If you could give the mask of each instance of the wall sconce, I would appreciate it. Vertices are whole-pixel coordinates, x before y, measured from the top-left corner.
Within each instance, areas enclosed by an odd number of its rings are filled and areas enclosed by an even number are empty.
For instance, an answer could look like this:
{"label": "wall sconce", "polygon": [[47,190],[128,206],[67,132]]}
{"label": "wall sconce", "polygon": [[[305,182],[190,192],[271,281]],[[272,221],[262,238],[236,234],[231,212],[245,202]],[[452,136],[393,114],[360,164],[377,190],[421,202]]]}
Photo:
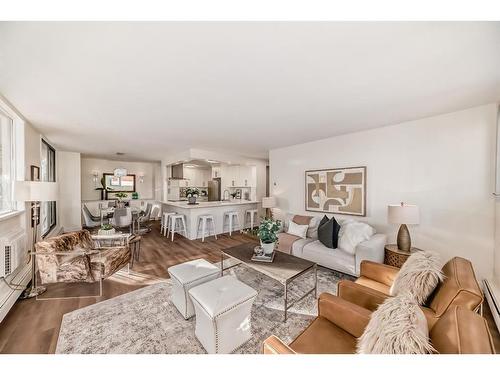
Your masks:
{"label": "wall sconce", "polygon": [[97,171],[93,171],[92,174],[92,179],[94,183],[97,183],[98,181],[99,176],[99,172]]}
{"label": "wall sconce", "polygon": [[144,173],[139,173],[139,183],[144,183]]}

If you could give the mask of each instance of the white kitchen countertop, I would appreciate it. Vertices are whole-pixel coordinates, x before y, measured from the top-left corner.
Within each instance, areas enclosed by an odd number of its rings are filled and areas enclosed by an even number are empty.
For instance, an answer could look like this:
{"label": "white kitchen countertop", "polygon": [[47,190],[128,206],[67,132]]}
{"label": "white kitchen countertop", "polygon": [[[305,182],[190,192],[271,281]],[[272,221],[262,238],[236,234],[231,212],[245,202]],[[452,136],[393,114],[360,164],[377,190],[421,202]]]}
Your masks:
{"label": "white kitchen countertop", "polygon": [[259,201],[243,200],[231,200],[229,201],[216,201],[200,202],[196,202],[199,204],[193,205],[189,205],[187,201],[163,201],[160,203],[180,208],[191,209],[203,208],[214,207],[222,207],[238,205],[255,204],[260,203]]}

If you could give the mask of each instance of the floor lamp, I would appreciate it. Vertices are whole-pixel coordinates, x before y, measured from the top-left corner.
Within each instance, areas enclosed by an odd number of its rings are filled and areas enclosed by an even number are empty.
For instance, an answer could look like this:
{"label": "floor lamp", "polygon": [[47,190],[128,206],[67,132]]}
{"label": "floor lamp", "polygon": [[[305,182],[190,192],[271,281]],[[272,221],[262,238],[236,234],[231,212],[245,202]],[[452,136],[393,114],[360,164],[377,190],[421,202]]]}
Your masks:
{"label": "floor lamp", "polygon": [[275,208],[277,205],[276,198],[272,196],[270,197],[263,197],[262,200],[262,207],[266,209],[266,218],[274,219],[273,218],[272,208]]}
{"label": "floor lamp", "polygon": [[58,187],[56,182],[19,181],[16,181],[15,185],[14,194],[15,201],[22,202],[29,202],[32,213],[32,248],[30,252],[31,270],[32,279],[30,288],[26,289],[21,298],[31,298],[41,294],[46,291],[46,288],[41,286],[35,287],[36,268],[35,259],[35,245],[37,241],[38,233],[37,233],[39,218],[38,214],[41,202],[56,201],[58,197]]}

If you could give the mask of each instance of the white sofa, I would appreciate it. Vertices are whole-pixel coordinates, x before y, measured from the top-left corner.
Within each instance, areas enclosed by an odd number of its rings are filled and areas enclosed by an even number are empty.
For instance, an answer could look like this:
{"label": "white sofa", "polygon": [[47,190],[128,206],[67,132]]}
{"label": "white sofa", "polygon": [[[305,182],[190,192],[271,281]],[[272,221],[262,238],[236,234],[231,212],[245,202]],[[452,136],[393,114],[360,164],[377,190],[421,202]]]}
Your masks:
{"label": "white sofa", "polygon": [[[323,217],[312,217],[307,234],[307,238],[297,240],[292,244],[291,254],[314,262],[321,266],[355,276],[359,276],[361,261],[366,260],[383,263],[384,259],[384,248],[388,237],[384,234],[376,234],[367,240],[358,244],[355,249],[355,253],[352,254],[339,248],[333,249],[326,247],[319,241],[317,232],[319,223]],[[283,232],[286,232],[288,228],[288,222],[293,218],[294,214],[287,214],[283,222]],[[341,219],[338,224],[342,224]],[[278,237],[282,236],[281,232]]]}

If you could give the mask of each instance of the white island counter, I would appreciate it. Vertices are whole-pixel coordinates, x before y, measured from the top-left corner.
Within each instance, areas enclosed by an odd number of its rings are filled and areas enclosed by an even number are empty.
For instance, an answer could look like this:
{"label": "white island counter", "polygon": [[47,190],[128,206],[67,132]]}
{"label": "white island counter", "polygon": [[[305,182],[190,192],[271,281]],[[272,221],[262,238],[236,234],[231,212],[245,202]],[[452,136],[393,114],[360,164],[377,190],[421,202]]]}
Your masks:
{"label": "white island counter", "polygon": [[[237,211],[242,228],[251,226],[244,223],[246,210],[257,209],[260,202],[256,201],[238,200],[231,200],[229,201],[219,201],[199,202],[195,205],[191,205],[186,201],[166,201],[162,202],[162,212],[174,212],[185,215],[187,228],[187,239],[194,240],[201,237],[201,225],[199,235],[197,232],[198,217],[207,214],[214,215],[216,234],[228,232],[228,226],[227,222],[223,224],[224,212]],[[257,217],[257,222],[253,225],[258,225],[259,217]]]}

